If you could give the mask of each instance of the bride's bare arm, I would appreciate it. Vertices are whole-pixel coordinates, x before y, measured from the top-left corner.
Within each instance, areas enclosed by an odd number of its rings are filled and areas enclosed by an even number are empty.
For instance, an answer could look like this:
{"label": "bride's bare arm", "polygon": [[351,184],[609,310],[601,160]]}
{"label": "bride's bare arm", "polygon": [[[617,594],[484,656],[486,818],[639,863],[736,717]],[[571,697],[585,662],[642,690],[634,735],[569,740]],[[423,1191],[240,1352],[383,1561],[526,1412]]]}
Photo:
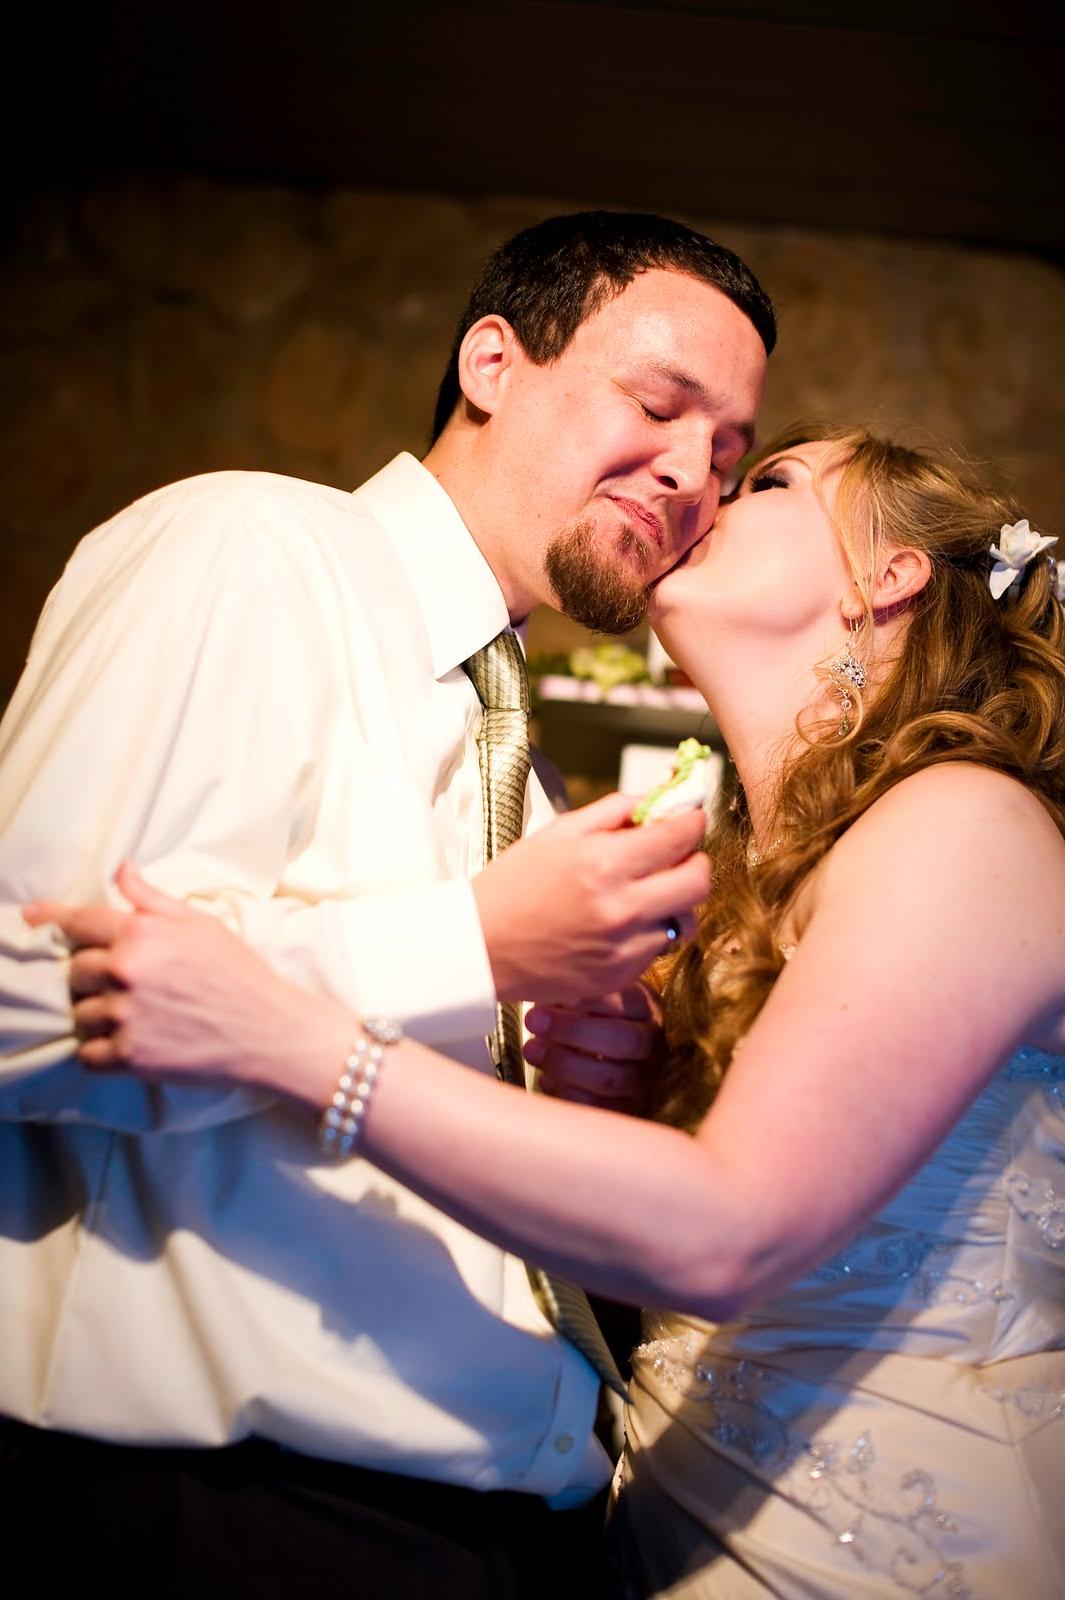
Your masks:
{"label": "bride's bare arm", "polygon": [[[857,1229],[928,1156],[1015,1045],[1065,1004],[1065,844],[1040,806],[1015,783],[980,769],[958,765],[933,768],[896,787],[843,838],[828,863],[800,946],[736,1058],[713,1108],[695,1138],[601,1110],[520,1095],[406,1040],[391,1049],[367,1117],[364,1154],[401,1180],[495,1241],[619,1299],[669,1305],[713,1318],[730,1317],[808,1269]],[[239,1058],[240,1076],[289,1093],[315,1112],[327,1102],[357,1027],[345,1008],[280,982],[219,927],[210,948],[190,949],[187,911],[148,908],[110,954],[130,992],[94,997],[126,1011],[117,1039],[88,1040],[87,1059],[107,1066],[107,1048],[123,1051],[139,1071],[152,1059],[172,1073],[224,1073]],[[95,1026],[91,997],[82,1004],[82,1026]]]}

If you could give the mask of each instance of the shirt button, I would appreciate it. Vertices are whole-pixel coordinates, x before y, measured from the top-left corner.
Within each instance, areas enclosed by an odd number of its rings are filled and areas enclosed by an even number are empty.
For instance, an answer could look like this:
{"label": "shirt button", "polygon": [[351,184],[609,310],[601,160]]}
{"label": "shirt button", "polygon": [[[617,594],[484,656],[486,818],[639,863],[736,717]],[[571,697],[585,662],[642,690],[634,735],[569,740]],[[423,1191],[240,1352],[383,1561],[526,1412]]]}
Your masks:
{"label": "shirt button", "polygon": [[554,1447],[557,1453],[564,1455],[570,1453],[574,1446],[575,1440],[573,1436],[567,1433],[564,1433],[557,1436],[554,1441]]}

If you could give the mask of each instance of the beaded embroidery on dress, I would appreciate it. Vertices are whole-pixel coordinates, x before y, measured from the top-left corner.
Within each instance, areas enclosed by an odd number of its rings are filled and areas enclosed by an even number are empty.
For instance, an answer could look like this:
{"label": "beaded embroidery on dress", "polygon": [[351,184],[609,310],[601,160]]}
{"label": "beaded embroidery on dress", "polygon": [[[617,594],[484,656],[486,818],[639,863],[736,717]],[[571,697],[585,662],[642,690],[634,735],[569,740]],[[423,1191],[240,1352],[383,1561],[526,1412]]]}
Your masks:
{"label": "beaded embroidery on dress", "polygon": [[675,1314],[647,1313],[644,1342],[635,1353],[626,1454],[619,1469],[614,1541],[624,1548],[625,1600],[763,1600],[769,1596],[847,1600],[913,1595],[945,1600],[1061,1600],[1065,1585],[1065,1059],[1025,1049],[993,1080],[929,1161],[868,1225],[831,1260],[738,1324],[713,1326]]}

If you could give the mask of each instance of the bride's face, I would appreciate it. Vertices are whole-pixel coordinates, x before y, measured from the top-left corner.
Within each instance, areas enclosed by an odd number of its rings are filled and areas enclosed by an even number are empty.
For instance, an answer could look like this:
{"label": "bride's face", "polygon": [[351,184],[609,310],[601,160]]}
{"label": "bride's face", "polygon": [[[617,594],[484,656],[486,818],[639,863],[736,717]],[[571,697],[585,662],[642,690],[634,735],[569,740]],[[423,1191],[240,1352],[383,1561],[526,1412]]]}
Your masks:
{"label": "bride's face", "polygon": [[854,589],[831,519],[837,470],[829,470],[815,493],[814,469],[828,445],[807,442],[761,462],[744,481],[736,499],[721,508],[710,532],[655,587],[648,617],[672,658],[701,688],[712,674],[713,659],[731,644],[763,644],[767,662],[780,656],[779,647],[799,638],[814,654],[834,648],[844,632],[840,602]]}

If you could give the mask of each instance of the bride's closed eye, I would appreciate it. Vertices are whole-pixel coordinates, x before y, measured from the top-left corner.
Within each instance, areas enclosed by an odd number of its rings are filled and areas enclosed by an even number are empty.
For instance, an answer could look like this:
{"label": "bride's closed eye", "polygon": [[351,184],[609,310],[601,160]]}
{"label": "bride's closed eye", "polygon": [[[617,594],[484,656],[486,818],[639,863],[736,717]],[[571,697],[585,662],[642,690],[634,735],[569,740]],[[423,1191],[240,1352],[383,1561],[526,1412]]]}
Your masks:
{"label": "bride's closed eye", "polygon": [[757,473],[748,480],[748,492],[755,493],[768,489],[789,487],[789,479],[778,469],[770,469],[763,472]]}

